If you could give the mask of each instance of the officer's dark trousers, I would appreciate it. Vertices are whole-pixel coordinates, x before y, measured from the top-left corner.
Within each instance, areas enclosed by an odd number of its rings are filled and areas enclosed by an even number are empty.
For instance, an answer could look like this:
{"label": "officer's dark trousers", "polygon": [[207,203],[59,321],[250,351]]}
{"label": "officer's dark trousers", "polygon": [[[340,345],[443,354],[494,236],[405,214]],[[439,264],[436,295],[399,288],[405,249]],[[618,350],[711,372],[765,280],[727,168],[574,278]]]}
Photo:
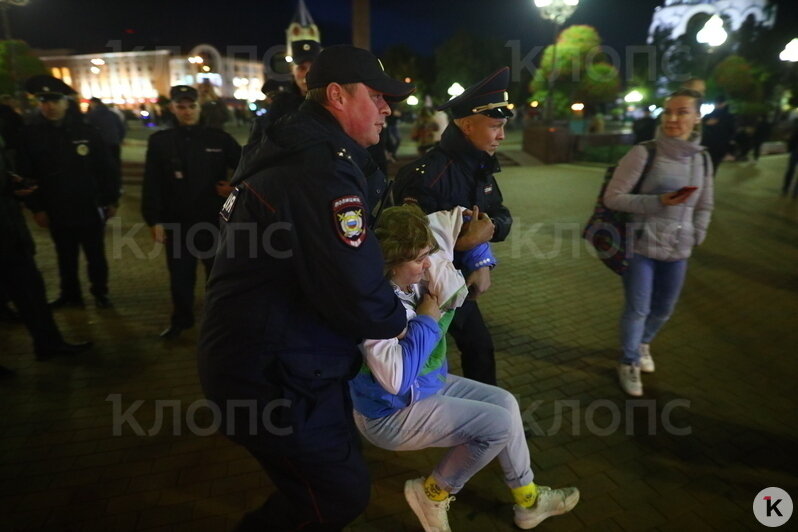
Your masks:
{"label": "officer's dark trousers", "polygon": [[35,262],[33,255],[26,252],[0,258],[0,283],[15,306],[24,324],[29,331],[34,341],[34,349],[38,351],[57,346],[63,341],[47,302],[44,282]]}
{"label": "officer's dark trousers", "polygon": [[182,328],[192,327],[194,323],[194,293],[196,281],[196,273],[198,260],[202,262],[205,268],[206,280],[212,266],[218,234],[218,229],[214,224],[206,223],[197,224],[166,224],[167,236],[166,251],[167,265],[170,277],[171,294],[173,305],[173,313],[171,319],[172,326]]}
{"label": "officer's dark trousers", "polygon": [[496,385],[496,372],[493,342],[476,301],[472,300],[467,300],[456,312],[449,328],[449,332],[455,340],[456,345],[461,352],[461,360],[463,375],[467,378],[491,385]]}
{"label": "officer's dark trousers", "polygon": [[359,449],[359,441],[353,438],[351,442],[311,454],[306,452],[300,457],[286,457],[276,453],[271,453],[249,449],[265,470],[277,489],[261,508],[246,515],[236,528],[236,532],[274,531],[281,532],[300,530],[304,532],[337,532],[360,515],[368,504],[370,492],[370,479],[367,467]]}
{"label": "officer's dark trousers", "polygon": [[87,263],[87,271],[90,284],[90,291],[95,297],[108,295],[108,265],[105,254],[104,239],[105,223],[100,219],[98,214],[97,222],[91,224],[75,226],[66,226],[59,224],[51,224],[50,233],[56,249],[60,279],[61,296],[71,299],[81,299],[82,295],[78,273],[79,257],[79,252],[82,247]]}

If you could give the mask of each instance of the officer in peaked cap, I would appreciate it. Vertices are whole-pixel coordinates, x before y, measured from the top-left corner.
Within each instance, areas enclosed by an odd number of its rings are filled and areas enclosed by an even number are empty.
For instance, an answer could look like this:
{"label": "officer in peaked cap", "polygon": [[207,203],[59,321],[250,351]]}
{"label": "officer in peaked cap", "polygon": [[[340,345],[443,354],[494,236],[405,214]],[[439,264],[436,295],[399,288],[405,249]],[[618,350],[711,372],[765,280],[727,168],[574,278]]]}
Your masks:
{"label": "officer in peaked cap", "polygon": [[509,82],[510,71],[508,67],[504,67],[468,88],[460,95],[437,107],[438,111],[449,109],[454,119],[459,119],[476,114],[480,114],[497,119],[507,119],[513,117],[513,113],[508,107],[508,96],[507,89]]}
{"label": "officer in peaked cap", "polygon": [[141,206],[143,218],[150,227],[154,241],[165,245],[173,308],[169,326],[159,334],[166,340],[178,338],[183,330],[191,328],[195,324],[194,303],[197,263],[202,261],[207,276],[213,263],[213,252],[218,225],[218,213],[232,189],[228,183],[229,175],[237,166],[241,152],[238,144],[233,137],[221,129],[208,127],[200,123],[201,112],[198,92],[193,86],[177,85],[170,88],[170,111],[175,115],[175,127],[153,133],[148,140]]}
{"label": "officer in peaked cap", "polygon": [[38,188],[26,200],[34,215],[34,219],[39,226],[49,228],[58,258],[60,281],[60,296],[50,304],[55,308],[67,306],[84,306],[79,277],[79,253],[82,248],[87,260],[91,292],[99,309],[111,306],[108,296],[108,266],[104,248],[105,221],[114,215],[120,193],[119,171],[97,129],[84,122],[72,99],[67,97],[75,92],[60,79],[41,75],[28,79],[25,88],[38,99],[40,114],[21,130],[21,147],[17,154],[17,170],[20,175],[36,182]]}
{"label": "officer in peaked cap", "polygon": [[397,203],[417,203],[427,214],[460,206],[474,210],[457,242],[455,263],[466,275],[471,297],[456,313],[449,330],[462,354],[463,376],[488,384],[496,384],[496,375],[493,343],[477,304],[477,297],[489,288],[491,271],[496,263],[487,242],[502,242],[509,233],[512,222],[510,212],[503,204],[502,196],[494,175],[500,169],[495,153],[504,137],[504,125],[513,114],[508,105],[509,68],[504,67],[471,86],[460,95],[439,106],[439,110],[450,110],[453,120],[442,134],[441,142],[417,160],[401,169],[397,175],[394,198]]}

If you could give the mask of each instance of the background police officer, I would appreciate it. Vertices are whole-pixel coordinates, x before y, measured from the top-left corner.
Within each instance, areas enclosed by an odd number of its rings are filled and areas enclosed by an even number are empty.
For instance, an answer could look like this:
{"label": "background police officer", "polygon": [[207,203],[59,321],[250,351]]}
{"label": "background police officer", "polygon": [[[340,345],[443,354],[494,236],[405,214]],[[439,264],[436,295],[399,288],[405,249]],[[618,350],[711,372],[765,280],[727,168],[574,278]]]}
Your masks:
{"label": "background police officer", "polygon": [[[504,137],[504,125],[513,114],[507,107],[507,88],[509,81],[509,68],[504,67],[470,87],[459,96],[438,107],[439,110],[450,109],[454,120],[444,131],[440,143],[416,161],[402,168],[397,175],[394,196],[398,202],[415,202],[427,213],[459,207],[474,208],[473,217],[456,243],[456,251],[465,251],[484,241],[500,242],[505,239],[510,231],[512,220],[509,210],[503,205],[503,198],[493,174],[501,171],[495,153]],[[449,329],[462,355],[462,369],[465,377],[489,384],[496,384],[496,375],[493,342],[475,299],[490,287],[490,267],[486,266],[472,271],[464,271],[472,297],[457,310]],[[463,267],[456,258],[456,266]]]}
{"label": "background police officer", "polygon": [[357,344],[364,338],[390,338],[399,335],[406,326],[405,312],[383,273],[383,263],[378,243],[368,227],[368,187],[364,169],[371,160],[365,148],[378,142],[389,109],[383,94],[405,98],[414,86],[389,78],[371,52],[350,46],[332,46],[320,53],[308,75],[308,99],[299,110],[274,124],[265,140],[262,157],[245,175],[223,208],[220,244],[206,294],[206,306],[199,347],[199,371],[204,393],[221,408],[228,437],[245,446],[263,467],[278,489],[261,509],[246,516],[237,530],[340,530],[364,510],[369,498],[370,481],[352,416],[352,405],[347,384],[363,363]]}
{"label": "background police officer", "polygon": [[82,247],[87,260],[90,289],[98,307],[105,308],[111,305],[108,295],[108,268],[104,246],[104,230],[106,220],[115,214],[120,191],[120,175],[97,129],[85,123],[66,96],[75,92],[60,80],[49,76],[36,76],[26,81],[26,89],[39,100],[40,113],[33,122],[23,128],[17,159],[17,171],[22,177],[33,180],[39,188],[27,198],[27,202],[38,225],[49,228],[57,253],[60,278],[60,296],[50,304],[55,308],[65,306],[82,306],[83,302],[78,273],[79,251]]}
{"label": "background police officer", "polygon": [[240,146],[230,135],[220,129],[206,127],[199,124],[200,116],[197,90],[192,87],[181,85],[170,88],[170,110],[176,116],[177,127],[157,132],[149,137],[142,193],[142,214],[151,231],[155,241],[166,245],[167,266],[169,270],[173,308],[170,326],[161,333],[162,338],[174,338],[194,324],[194,291],[198,258],[203,261],[207,277],[213,262],[214,249],[218,232],[218,217],[220,208],[232,189],[228,183],[229,171],[234,170],[240,157]]}
{"label": "background police officer", "polygon": [[0,155],[0,236],[0,286],[7,294],[18,310],[20,318],[32,337],[34,350],[38,359],[62,355],[74,355],[91,347],[90,342],[72,343],[65,342],[54,320],[46,299],[45,285],[34,258],[35,246],[20,208],[19,200],[36,192],[36,185],[19,177],[7,172],[5,158]]}

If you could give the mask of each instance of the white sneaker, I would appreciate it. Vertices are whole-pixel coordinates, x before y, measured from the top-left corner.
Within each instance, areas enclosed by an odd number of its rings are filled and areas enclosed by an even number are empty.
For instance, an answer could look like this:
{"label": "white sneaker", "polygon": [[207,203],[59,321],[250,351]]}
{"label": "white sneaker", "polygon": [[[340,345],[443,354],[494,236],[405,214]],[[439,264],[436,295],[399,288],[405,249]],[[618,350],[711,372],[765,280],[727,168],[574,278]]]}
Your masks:
{"label": "white sneaker", "polygon": [[640,374],[640,367],[638,366],[626,364],[619,364],[617,371],[621,387],[626,394],[633,396],[638,397],[643,395],[643,389]]}
{"label": "white sneaker", "polygon": [[650,351],[650,345],[643,343],[640,345],[639,352],[641,356],[639,361],[640,365],[640,370],[645,373],[653,373],[655,370],[655,365],[652,357]]}
{"label": "white sneaker", "polygon": [[514,521],[517,526],[522,529],[530,529],[535,527],[541,522],[547,518],[553,516],[563,514],[573,509],[578,502],[580,497],[580,493],[578,489],[574,487],[555,489],[545,486],[538,486],[538,496],[534,505],[530,508],[524,508],[514,504]]}
{"label": "white sneaker", "polygon": [[424,489],[424,484],[425,478],[416,478],[418,479],[407,480],[404,487],[405,498],[426,532],[451,532],[448,521],[447,513],[451,502],[455,500],[454,496],[449,497],[443,501],[438,502],[430,500],[426,495]]}

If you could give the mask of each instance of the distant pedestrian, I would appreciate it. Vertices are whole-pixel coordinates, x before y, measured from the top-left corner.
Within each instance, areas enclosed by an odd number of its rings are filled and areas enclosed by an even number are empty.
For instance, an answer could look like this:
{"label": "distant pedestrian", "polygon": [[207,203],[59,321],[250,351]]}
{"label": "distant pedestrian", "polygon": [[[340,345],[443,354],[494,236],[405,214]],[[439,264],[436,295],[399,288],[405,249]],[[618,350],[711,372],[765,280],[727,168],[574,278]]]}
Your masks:
{"label": "distant pedestrian", "polygon": [[[789,154],[789,162],[784,177],[783,187],[781,192],[783,196],[788,196],[793,181],[796,168],[798,164],[798,117],[793,122],[792,130],[788,140],[787,147]],[[792,193],[792,198],[795,199],[798,195],[798,185],[796,185]]]}
{"label": "distant pedestrian", "polygon": [[771,125],[766,114],[760,114],[757,118],[753,131],[752,138],[752,146],[754,162],[758,162],[759,158],[760,158],[762,145],[769,139],[771,131]]}
{"label": "distant pedestrian", "polygon": [[643,116],[634,121],[633,125],[634,143],[638,144],[642,142],[654,139],[657,126],[657,120],[651,116],[651,112],[647,107],[643,109]]}
{"label": "distant pedestrian", "polygon": [[87,122],[99,130],[102,140],[106,145],[115,163],[121,168],[121,145],[124,139],[126,132],[125,124],[101,99],[94,97],[90,99],[90,110],[86,116]]}
{"label": "distant pedestrian", "polygon": [[644,146],[635,146],[621,160],[604,194],[604,201],[608,208],[632,214],[633,223],[637,226],[632,243],[633,255],[623,276],[625,307],[621,320],[622,355],[617,370],[622,390],[632,396],[644,395],[640,372],[651,373],[655,368],[649,345],[660,329],[668,320],[678,300],[693,247],[701,244],[705,239],[713,208],[713,181],[711,164],[699,143],[700,137],[695,128],[700,122],[700,93],[687,89],[680,89],[667,97],[656,139],[656,154],[637,194],[632,193],[647,163],[648,149]]}
{"label": "distant pedestrian", "polygon": [[436,133],[439,127],[434,117],[435,111],[430,108],[423,108],[419,113],[411,132],[411,139],[415,141],[417,145],[417,152],[421,156],[434,146]]}
{"label": "distant pedestrian", "polygon": [[201,112],[201,122],[203,126],[214,129],[224,130],[224,125],[230,121],[231,114],[225,103],[216,92],[209,80],[205,79],[198,87],[199,101]]}
{"label": "distant pedestrian", "polygon": [[736,129],[736,119],[728,107],[727,99],[723,96],[719,96],[716,100],[714,110],[703,118],[702,139],[702,143],[707,149],[712,159],[714,174],[717,175],[718,169],[721,163],[726,156],[732,149],[732,143],[735,137]]}

